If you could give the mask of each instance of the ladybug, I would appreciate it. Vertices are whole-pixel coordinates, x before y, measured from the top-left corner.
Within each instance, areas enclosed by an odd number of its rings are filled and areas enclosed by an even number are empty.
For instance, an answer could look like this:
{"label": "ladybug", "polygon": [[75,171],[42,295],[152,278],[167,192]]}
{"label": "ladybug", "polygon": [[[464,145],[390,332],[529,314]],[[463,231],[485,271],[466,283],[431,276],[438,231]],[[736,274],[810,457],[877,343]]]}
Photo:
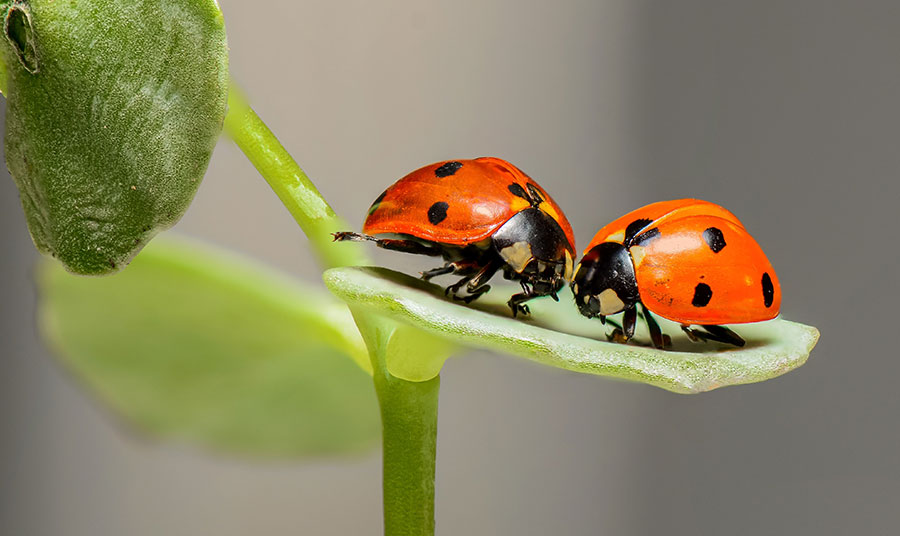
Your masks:
{"label": "ladybug", "polygon": [[406,175],[383,192],[370,207],[361,234],[346,232],[333,233],[334,240],[373,241],[382,248],[416,254],[444,257],[445,265],[420,273],[424,281],[445,274],[461,275],[462,279],[444,289],[446,294],[467,304],[491,289],[487,282],[501,269],[506,279],[519,281],[524,292],[512,296],[508,302],[514,316],[530,312],[525,302],[533,298],[549,295],[558,301],[557,293],[571,277],[575,255],[573,231],[561,209],[539,185],[517,167],[499,158],[483,157],[478,159],[443,161],[425,166]]}
{"label": "ladybug", "polygon": [[740,336],[721,324],[737,324],[768,320],[778,316],[781,299],[780,285],[772,266],[760,247],[734,215],[719,205],[695,199],[681,199],[650,204],[627,214],[600,229],[585,250],[571,283],[576,304],[581,314],[590,318],[599,317],[604,324],[606,316],[624,311],[622,328],[614,330],[614,337],[625,342],[633,336],[637,312],[636,305],[640,304],[655,347],[662,348],[668,344],[651,312],[678,323],[691,340],[712,340],[741,347],[745,342]]}

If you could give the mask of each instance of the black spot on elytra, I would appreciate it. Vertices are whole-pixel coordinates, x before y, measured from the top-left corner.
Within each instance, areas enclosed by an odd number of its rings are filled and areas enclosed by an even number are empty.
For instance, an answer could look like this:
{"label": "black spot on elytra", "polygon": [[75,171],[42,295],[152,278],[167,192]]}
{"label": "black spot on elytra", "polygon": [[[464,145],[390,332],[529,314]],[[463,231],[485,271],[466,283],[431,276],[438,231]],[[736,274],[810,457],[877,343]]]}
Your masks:
{"label": "black spot on elytra", "polygon": [[428,210],[427,216],[430,223],[434,225],[437,225],[443,221],[447,216],[447,210],[449,207],[448,203],[444,202],[435,202]]}
{"label": "black spot on elytra", "polygon": [[517,183],[512,183],[508,186],[508,190],[514,195],[522,198],[528,200],[528,195],[523,187]]}
{"label": "black spot on elytra", "polygon": [[709,227],[702,234],[703,239],[714,253],[718,253],[727,245],[721,230],[715,227]]}
{"label": "black spot on elytra", "polygon": [[461,162],[456,161],[452,161],[446,163],[435,169],[435,176],[439,178],[443,178],[454,175],[463,165]]}
{"label": "black spot on elytra", "polygon": [[765,271],[762,278],[762,288],[764,303],[765,307],[768,308],[772,306],[774,299],[774,287],[770,275]]}
{"label": "black spot on elytra", "polygon": [[387,194],[387,190],[386,190],[380,194],[377,199],[373,202],[368,211],[368,215],[370,215],[374,213],[375,212],[386,195]]}
{"label": "black spot on elytra", "polygon": [[647,230],[641,233],[637,236],[632,239],[631,245],[643,245],[648,242],[660,236],[660,232],[658,228],[654,227]]}
{"label": "black spot on elytra", "polygon": [[635,236],[644,228],[653,221],[649,219],[639,219],[630,223],[626,228],[625,233],[625,237],[623,242],[626,247],[630,247]]}
{"label": "black spot on elytra", "polygon": [[712,290],[710,286],[704,283],[697,283],[692,301],[692,305],[696,307],[705,307],[710,302],[712,295]]}

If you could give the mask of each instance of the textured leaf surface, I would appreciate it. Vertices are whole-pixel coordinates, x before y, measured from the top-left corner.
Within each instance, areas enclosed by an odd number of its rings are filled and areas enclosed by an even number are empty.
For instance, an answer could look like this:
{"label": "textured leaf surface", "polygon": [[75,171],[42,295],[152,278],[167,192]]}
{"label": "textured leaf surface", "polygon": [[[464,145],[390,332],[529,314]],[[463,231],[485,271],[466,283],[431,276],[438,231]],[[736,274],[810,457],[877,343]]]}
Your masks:
{"label": "textured leaf surface", "polygon": [[358,451],[373,444],[379,433],[379,416],[370,375],[357,364],[368,366],[367,353],[345,304],[324,292],[307,289],[274,273],[192,243],[159,239],[146,248],[125,271],[108,278],[89,278],[71,275],[52,261],[44,262],[39,273],[41,328],[64,364],[113,410],[146,434],[200,444],[219,450],[265,456],[294,456]]}
{"label": "textured leaf surface", "polygon": [[[662,329],[673,337],[673,349],[667,352],[635,344],[624,345],[605,341],[608,328],[579,314],[568,291],[561,293],[559,304],[547,298],[529,302],[533,316],[523,320],[512,319],[505,302],[516,288],[499,286],[473,304],[464,306],[445,299],[441,288],[406,275],[382,268],[336,268],[325,272],[325,281],[331,291],[349,303],[369,308],[391,318],[408,323],[434,335],[441,335],[461,344],[483,347],[528,358],[549,365],[564,369],[647,383],[678,393],[695,393],[729,385],[757,382],[778,376],[803,364],[819,336],[815,328],[779,319],[762,323],[735,326],[735,330],[747,340],[747,345],[740,349],[714,343],[693,343],[683,336],[676,325],[661,320]],[[647,341],[645,333],[639,333],[635,342]]]}
{"label": "textured leaf surface", "polygon": [[123,267],[155,233],[174,224],[186,210],[205,172],[224,119],[228,78],[224,21],[215,0],[96,0],[88,1],[32,0],[0,7],[4,22],[4,37],[0,39],[0,55],[6,68],[4,93],[7,99],[5,146],[7,165],[18,187],[32,237],[38,249],[56,256],[70,271],[88,274],[108,273]]}

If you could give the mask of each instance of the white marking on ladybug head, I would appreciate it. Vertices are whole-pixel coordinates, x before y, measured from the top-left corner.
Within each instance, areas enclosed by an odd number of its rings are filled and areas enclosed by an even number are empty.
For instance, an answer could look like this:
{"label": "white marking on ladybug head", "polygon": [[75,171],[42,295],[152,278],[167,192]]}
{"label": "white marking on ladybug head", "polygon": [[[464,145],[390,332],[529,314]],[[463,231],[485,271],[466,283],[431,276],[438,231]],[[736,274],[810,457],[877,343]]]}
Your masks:
{"label": "white marking on ladybug head", "polygon": [[611,315],[622,311],[625,306],[624,302],[620,299],[616,292],[611,288],[607,288],[598,295],[596,297],[600,304],[600,315]]}
{"label": "white marking on ladybug head", "polygon": [[500,250],[500,257],[517,273],[522,273],[533,258],[530,243],[524,242],[517,242]]}
{"label": "white marking on ladybug head", "polygon": [[625,230],[612,234],[607,237],[605,241],[607,242],[624,243],[625,237]]}
{"label": "white marking on ladybug head", "polygon": [[635,267],[639,267],[646,255],[645,248],[640,246],[632,246],[629,250]]}
{"label": "white marking on ladybug head", "polygon": [[567,249],[565,252],[565,268],[563,276],[565,280],[571,280],[572,276],[574,259]]}

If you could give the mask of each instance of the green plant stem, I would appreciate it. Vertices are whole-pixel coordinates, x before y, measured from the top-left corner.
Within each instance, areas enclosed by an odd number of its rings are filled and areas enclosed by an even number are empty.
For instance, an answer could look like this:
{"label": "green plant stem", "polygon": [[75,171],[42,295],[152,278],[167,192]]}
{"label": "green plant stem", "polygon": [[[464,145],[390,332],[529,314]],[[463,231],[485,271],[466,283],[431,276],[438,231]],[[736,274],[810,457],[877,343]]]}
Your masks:
{"label": "green plant stem", "polygon": [[434,485],[436,450],[438,405],[440,378],[418,383],[400,380],[384,372],[375,374],[375,384],[381,411],[383,427],[383,465],[384,515],[385,535],[390,536],[430,536],[434,534]]}
{"label": "green plant stem", "polygon": [[434,488],[436,452],[438,405],[440,376],[425,382],[411,382],[394,377],[387,369],[387,351],[391,338],[396,332],[396,324],[388,319],[368,314],[351,307],[356,322],[369,350],[376,393],[379,403],[382,422],[383,462],[383,507],[385,536],[433,536],[435,527],[434,514]]}
{"label": "green plant stem", "polygon": [[[381,410],[383,434],[383,480],[385,536],[430,536],[434,534],[434,487],[439,377],[420,383],[405,381],[392,376],[387,370],[385,352],[396,327],[392,321],[351,307],[356,323],[368,346],[373,370],[373,379]],[[252,110],[233,83],[229,93],[229,108],[225,122],[225,131],[245,154],[268,183],[308,237],[321,262],[328,267],[361,265],[366,263],[366,257],[360,245],[352,243],[333,244],[329,233],[348,229],[347,225],[337,216],[303,171],[259,117]]]}
{"label": "green plant stem", "polygon": [[304,172],[265,124],[250,107],[238,88],[233,83],[229,91],[228,108],[224,126],[226,132],[244,153],[268,183],[309,239],[320,260],[329,267],[359,265],[365,263],[365,257],[359,244],[347,243],[336,245],[332,243],[331,233],[346,230],[350,227],[338,217]]}

